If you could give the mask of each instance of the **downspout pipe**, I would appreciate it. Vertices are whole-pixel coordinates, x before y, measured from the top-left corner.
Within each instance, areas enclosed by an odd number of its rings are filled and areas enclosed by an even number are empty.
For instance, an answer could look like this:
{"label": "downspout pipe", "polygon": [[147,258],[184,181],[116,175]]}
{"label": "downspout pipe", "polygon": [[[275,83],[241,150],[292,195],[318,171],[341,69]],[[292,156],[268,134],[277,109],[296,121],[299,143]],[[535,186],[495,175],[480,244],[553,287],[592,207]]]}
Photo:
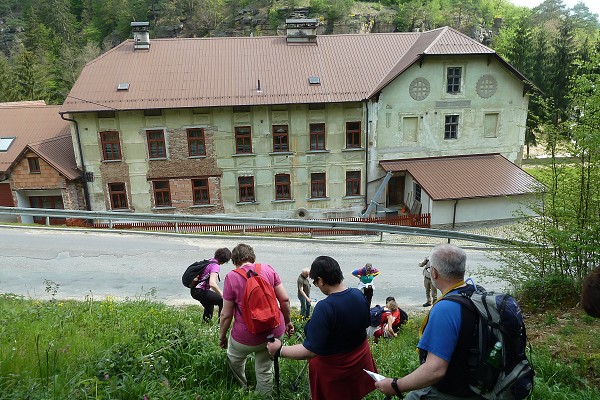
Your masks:
{"label": "downspout pipe", "polygon": [[370,123],[369,106],[368,99],[365,99],[366,118],[365,135],[365,183],[364,210],[366,210],[368,206],[368,186],[369,182],[368,178],[369,164],[369,129]]}
{"label": "downspout pipe", "polygon": [[85,163],[83,157],[79,128],[77,121],[74,119],[65,117],[64,113],[59,113],[62,119],[66,121],[72,122],[75,124],[75,128],[77,143],[78,151],[80,156],[82,172],[83,176],[83,188],[86,205],[86,210],[91,211],[90,195],[87,184],[87,180]]}
{"label": "downspout pipe", "polygon": [[[456,215],[457,205],[459,200],[457,199],[455,199],[453,211],[452,229],[453,230],[454,230],[456,222]],[[448,243],[450,243],[450,238],[448,238]]]}

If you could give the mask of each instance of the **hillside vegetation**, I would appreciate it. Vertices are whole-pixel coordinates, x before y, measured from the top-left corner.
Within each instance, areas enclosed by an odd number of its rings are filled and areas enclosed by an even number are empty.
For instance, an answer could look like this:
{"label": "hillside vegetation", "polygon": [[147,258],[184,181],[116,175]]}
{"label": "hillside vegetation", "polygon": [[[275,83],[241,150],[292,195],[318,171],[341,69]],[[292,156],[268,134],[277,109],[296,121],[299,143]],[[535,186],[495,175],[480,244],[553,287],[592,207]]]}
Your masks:
{"label": "hillside vegetation", "polygon": [[85,63],[130,37],[130,21],[150,21],[152,38],[173,37],[275,35],[284,33],[285,19],[292,17],[318,18],[321,22],[320,34],[427,30],[443,26],[450,26],[496,49],[542,89],[546,86],[535,65],[529,65],[521,52],[525,49],[530,52],[532,46],[527,47],[526,36],[545,43],[531,59],[552,60],[562,21],[566,18],[571,22],[569,33],[576,42],[572,52],[594,41],[598,35],[598,17],[581,4],[569,10],[560,0],[548,0],[532,11],[513,5],[507,0],[384,0],[377,2],[366,2],[351,0],[256,0],[0,0],[0,101],[36,100],[42,99],[51,104],[61,104]]}
{"label": "hillside vegetation", "polygon": [[[117,400],[272,399],[237,386],[227,366],[226,352],[218,347],[218,327],[215,319],[209,324],[202,323],[200,306],[176,308],[152,301],[152,295],[122,303],[108,298],[97,302],[91,295],[83,301],[34,301],[7,295],[0,295],[0,400],[62,400],[113,399]],[[599,399],[600,350],[599,321],[585,316],[578,309],[567,309],[560,313],[546,313],[535,319],[525,316],[533,347],[531,358],[537,370],[532,400],[586,400]],[[418,356],[415,350],[423,314],[411,314],[408,324],[404,325],[397,338],[370,344],[379,372],[387,376],[403,376],[418,367]],[[280,361],[281,399],[307,399],[309,395],[306,362],[284,359]],[[294,309],[292,318],[297,334],[283,340],[288,344],[302,343],[304,321]],[[249,360],[247,370],[250,385],[254,384],[253,361]],[[383,394],[374,391],[366,399],[383,399]]]}

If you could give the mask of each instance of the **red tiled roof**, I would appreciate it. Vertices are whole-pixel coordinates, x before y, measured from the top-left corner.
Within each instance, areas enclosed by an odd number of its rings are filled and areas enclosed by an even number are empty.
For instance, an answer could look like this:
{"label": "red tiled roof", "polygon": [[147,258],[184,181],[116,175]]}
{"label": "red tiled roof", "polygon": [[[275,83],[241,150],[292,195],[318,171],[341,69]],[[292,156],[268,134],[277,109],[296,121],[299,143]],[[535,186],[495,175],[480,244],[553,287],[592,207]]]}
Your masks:
{"label": "red tiled roof", "polygon": [[[127,40],[86,65],[62,107],[60,112],[83,112],[87,111],[193,107],[362,101],[373,95],[424,54],[496,54],[492,50],[450,28],[441,28],[429,32],[333,35],[318,36],[316,44],[287,44],[285,36],[178,39],[153,39],[149,51],[133,50],[133,40]],[[320,85],[309,85],[309,79],[312,75],[320,78]],[[118,83],[129,83],[129,90],[117,91]]]}
{"label": "red tiled roof", "polygon": [[535,192],[540,185],[533,177],[499,154],[477,155],[382,161],[379,163],[385,172],[390,171],[394,172],[407,171],[428,194],[432,200],[441,200],[519,195]]}
{"label": "red tiled roof", "polygon": [[70,123],[62,119],[59,114],[60,106],[49,106],[36,102],[22,102],[18,103],[0,103],[0,138],[14,137],[15,138],[6,152],[0,152],[0,174],[7,170],[28,144],[59,136],[70,135]]}

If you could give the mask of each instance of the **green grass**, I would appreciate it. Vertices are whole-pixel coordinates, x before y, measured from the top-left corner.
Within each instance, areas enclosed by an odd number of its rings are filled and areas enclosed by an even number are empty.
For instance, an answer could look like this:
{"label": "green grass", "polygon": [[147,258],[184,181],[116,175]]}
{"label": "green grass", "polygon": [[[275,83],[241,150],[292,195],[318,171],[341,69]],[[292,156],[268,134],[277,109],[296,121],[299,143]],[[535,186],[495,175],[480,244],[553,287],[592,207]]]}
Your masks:
{"label": "green grass", "polygon": [[[121,400],[168,399],[259,399],[270,398],[237,387],[228,370],[225,351],[218,347],[218,328],[216,324],[203,324],[200,306],[172,307],[155,301],[150,297],[118,302],[108,298],[98,302],[88,297],[83,301],[31,300],[12,295],[0,295],[0,399],[70,399],[117,399]],[[539,317],[539,327],[528,326],[530,332],[534,329],[534,361],[537,373],[534,399],[600,399],[600,393],[595,387],[598,382],[589,381],[600,372],[599,321],[575,315],[566,320],[547,314]],[[371,347],[380,372],[388,376],[402,376],[418,367],[416,350],[417,334],[422,316],[413,316],[396,340],[382,340]],[[307,362],[284,359],[281,363],[281,399],[307,399],[308,393]],[[301,333],[304,323],[294,309],[293,322]],[[251,359],[246,370],[251,385],[254,379],[253,364]],[[285,341],[291,345],[303,340],[300,333]],[[381,399],[382,395],[378,392],[369,395],[367,399]],[[549,331],[546,336],[540,336],[540,331]]]}

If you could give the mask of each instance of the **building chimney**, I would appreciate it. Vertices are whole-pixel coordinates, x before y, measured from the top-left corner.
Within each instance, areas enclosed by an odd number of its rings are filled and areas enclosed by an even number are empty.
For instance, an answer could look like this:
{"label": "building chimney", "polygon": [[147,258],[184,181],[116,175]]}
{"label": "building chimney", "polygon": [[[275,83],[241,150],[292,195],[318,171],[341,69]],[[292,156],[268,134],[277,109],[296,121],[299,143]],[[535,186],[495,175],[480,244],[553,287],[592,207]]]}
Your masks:
{"label": "building chimney", "polygon": [[317,33],[318,19],[286,19],[286,39],[287,43],[317,43]]}
{"label": "building chimney", "polygon": [[149,30],[149,22],[137,22],[133,21],[130,25],[132,29],[134,42],[134,50],[149,50],[150,46]]}

